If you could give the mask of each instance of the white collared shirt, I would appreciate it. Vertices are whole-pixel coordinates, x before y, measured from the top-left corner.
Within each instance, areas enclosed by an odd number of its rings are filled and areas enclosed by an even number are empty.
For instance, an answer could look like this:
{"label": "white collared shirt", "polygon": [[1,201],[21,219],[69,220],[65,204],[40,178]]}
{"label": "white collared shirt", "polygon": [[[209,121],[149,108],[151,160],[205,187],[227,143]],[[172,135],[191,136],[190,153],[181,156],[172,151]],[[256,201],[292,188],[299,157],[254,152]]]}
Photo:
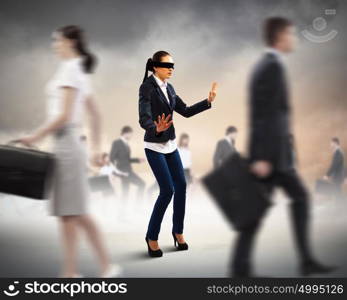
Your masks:
{"label": "white collared shirt", "polygon": [[153,76],[155,79],[158,85],[161,89],[164,94],[166,99],[170,105],[170,102],[167,91],[167,82],[165,81],[163,81],[154,75]]}
{"label": "white collared shirt", "polygon": [[[171,153],[177,149],[177,146],[176,139],[172,140],[170,140],[166,142],[162,143],[144,142],[144,147],[153,151],[159,152],[164,154]],[[164,94],[166,99],[170,106],[170,102],[167,91],[167,82],[160,79],[154,75],[153,76],[154,78]]]}

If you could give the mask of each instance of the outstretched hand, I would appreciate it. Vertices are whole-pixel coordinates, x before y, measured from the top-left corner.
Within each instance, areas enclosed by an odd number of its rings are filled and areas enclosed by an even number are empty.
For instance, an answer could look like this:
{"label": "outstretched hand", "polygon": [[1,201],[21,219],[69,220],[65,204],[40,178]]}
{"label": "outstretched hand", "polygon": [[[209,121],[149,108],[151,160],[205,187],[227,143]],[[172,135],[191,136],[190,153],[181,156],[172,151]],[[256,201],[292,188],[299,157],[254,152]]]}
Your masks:
{"label": "outstretched hand", "polygon": [[210,103],[214,101],[217,94],[217,86],[218,86],[217,82],[213,82],[212,85],[210,92],[209,91],[208,102]]}
{"label": "outstretched hand", "polygon": [[164,112],[161,117],[159,114],[158,119],[158,121],[154,121],[154,122],[156,126],[156,130],[158,133],[166,130],[173,124],[173,120],[170,120],[171,116],[171,114],[169,114],[166,118]]}

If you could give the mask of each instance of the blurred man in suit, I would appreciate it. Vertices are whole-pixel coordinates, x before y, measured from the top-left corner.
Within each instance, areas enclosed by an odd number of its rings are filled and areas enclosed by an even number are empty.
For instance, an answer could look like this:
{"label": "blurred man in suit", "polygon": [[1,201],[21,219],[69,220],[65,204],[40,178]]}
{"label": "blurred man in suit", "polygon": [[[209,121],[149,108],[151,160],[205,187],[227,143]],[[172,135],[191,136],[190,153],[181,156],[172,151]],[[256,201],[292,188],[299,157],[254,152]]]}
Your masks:
{"label": "blurred man in suit", "polygon": [[[255,67],[251,79],[249,88],[250,124],[249,151],[251,170],[259,180],[263,183],[270,195],[275,187],[281,187],[289,197],[291,201],[291,217],[295,239],[300,259],[300,275],[309,275],[315,273],[325,273],[330,272],[332,268],[321,265],[314,258],[310,248],[308,227],[309,215],[309,197],[307,191],[293,166],[293,159],[290,137],[290,126],[291,112],[285,66],[283,60],[283,55],[294,50],[296,36],[294,27],[291,21],[280,17],[273,17],[266,20],[264,26],[264,38],[268,48]],[[252,277],[251,254],[255,237],[260,225],[261,219],[240,232],[237,238],[232,263],[232,275],[236,277]]]}
{"label": "blurred man in suit", "polygon": [[333,137],[331,140],[331,147],[333,151],[333,156],[331,164],[328,170],[324,179],[329,180],[333,185],[336,199],[342,199],[343,197],[342,191],[341,187],[344,180],[345,174],[344,154],[343,153],[340,145],[340,141],[337,137]]}
{"label": "blurred man in suit", "polygon": [[237,128],[233,126],[229,126],[226,130],[225,137],[222,139],[218,141],[213,158],[213,164],[215,169],[222,165],[228,157],[234,153],[236,151],[235,146],[235,142],[237,135]]}
{"label": "blurred man in suit", "polygon": [[120,171],[126,176],[121,176],[123,197],[126,198],[128,197],[129,187],[130,183],[138,187],[137,196],[142,199],[145,186],[145,182],[133,171],[131,163],[139,163],[145,160],[141,158],[131,158],[131,150],[129,144],[133,132],[132,128],[128,126],[124,126],[121,131],[121,137],[113,142],[110,154],[110,159],[113,164],[115,164],[116,168]]}

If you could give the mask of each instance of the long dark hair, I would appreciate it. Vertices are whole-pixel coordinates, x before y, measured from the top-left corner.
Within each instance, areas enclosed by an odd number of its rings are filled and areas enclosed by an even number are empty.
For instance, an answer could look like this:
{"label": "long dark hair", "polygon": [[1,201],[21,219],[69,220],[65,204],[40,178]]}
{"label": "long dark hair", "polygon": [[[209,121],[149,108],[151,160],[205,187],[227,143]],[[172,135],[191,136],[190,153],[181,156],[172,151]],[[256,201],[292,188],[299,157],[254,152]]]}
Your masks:
{"label": "long dark hair", "polygon": [[82,55],[84,59],[83,62],[83,67],[85,72],[88,73],[93,73],[96,63],[96,58],[88,49],[86,43],[84,30],[78,26],[74,25],[67,25],[56,30],[63,35],[63,37],[75,41],[75,45],[76,49],[80,55]]}
{"label": "long dark hair", "polygon": [[161,62],[161,59],[166,56],[171,56],[169,55],[171,54],[166,51],[160,50],[162,51],[157,51],[157,52],[153,54],[152,58],[149,58],[147,61],[146,65],[145,74],[143,80],[143,82],[147,79],[148,75],[148,71],[154,72],[153,63],[154,62]]}

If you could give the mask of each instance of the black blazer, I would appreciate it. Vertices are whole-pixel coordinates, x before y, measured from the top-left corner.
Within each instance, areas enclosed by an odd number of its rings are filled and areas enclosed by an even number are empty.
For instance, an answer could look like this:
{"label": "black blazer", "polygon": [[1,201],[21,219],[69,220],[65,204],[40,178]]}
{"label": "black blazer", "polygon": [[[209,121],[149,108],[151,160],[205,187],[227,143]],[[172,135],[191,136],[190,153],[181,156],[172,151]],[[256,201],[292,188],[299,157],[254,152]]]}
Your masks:
{"label": "black blazer", "polygon": [[118,139],[113,142],[110,154],[110,161],[114,164],[115,164],[118,170],[125,172],[131,172],[132,168],[131,163],[138,163],[141,161],[137,158],[131,158],[131,151],[129,146],[121,139]]}
{"label": "black blazer", "polygon": [[230,143],[224,138],[219,141],[218,141],[215,152],[213,158],[213,162],[214,168],[217,168],[223,164],[229,156],[233,154],[236,151],[233,145]]}
{"label": "black blazer", "polygon": [[272,163],[274,170],[285,171],[293,168],[293,162],[292,147],[290,143],[290,123],[291,113],[285,73],[284,67],[275,54],[271,53],[266,53],[260,60],[255,67],[251,77],[249,89],[250,124],[249,153],[251,162],[258,160],[265,160]]}
{"label": "black blazer", "polygon": [[327,176],[331,177],[331,178],[333,182],[341,184],[343,181],[345,175],[344,166],[344,157],[343,152],[339,149],[337,149],[334,154],[333,157],[331,164],[327,172]]}
{"label": "black blazer", "polygon": [[144,140],[148,142],[161,143],[167,142],[168,140],[172,140],[176,138],[174,125],[170,126],[166,131],[157,134],[154,120],[157,120],[158,116],[164,113],[166,117],[169,113],[173,118],[173,110],[185,117],[190,117],[203,111],[210,108],[211,106],[207,99],[199,102],[191,106],[187,106],[183,101],[176,93],[172,85],[168,83],[167,88],[170,104],[168,102],[164,94],[152,74],[140,87],[139,92],[139,122],[142,128],[146,130]]}

